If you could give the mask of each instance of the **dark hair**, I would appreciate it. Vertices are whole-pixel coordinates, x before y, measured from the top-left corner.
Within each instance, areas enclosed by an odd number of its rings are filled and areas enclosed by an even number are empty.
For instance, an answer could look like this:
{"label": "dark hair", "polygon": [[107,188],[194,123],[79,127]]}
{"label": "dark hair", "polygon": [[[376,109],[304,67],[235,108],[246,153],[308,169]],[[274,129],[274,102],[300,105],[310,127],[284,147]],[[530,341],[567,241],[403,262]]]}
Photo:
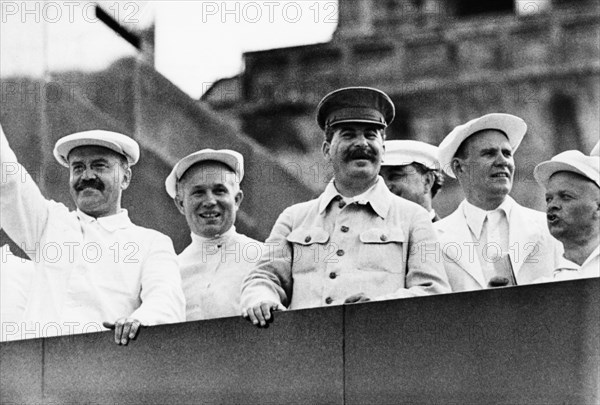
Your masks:
{"label": "dark hair", "polygon": [[422,164],[417,162],[413,162],[412,164],[421,175],[425,175],[426,173],[431,172],[434,177],[434,181],[431,190],[432,199],[437,194],[442,187],[444,183],[444,179],[443,175],[439,170],[433,169],[428,168]]}
{"label": "dark hair", "polygon": [[[337,127],[332,125],[328,125],[325,129],[325,140],[326,142],[331,143],[334,134]],[[383,127],[381,130],[382,139],[385,141],[386,137],[385,129]]]}

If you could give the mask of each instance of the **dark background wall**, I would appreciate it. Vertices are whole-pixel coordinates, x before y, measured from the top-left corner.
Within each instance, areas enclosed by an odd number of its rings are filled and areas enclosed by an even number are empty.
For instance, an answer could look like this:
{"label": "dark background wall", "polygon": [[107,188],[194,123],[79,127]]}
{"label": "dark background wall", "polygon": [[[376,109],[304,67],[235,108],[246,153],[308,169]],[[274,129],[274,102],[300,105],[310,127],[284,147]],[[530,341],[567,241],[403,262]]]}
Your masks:
{"label": "dark background wall", "polygon": [[517,287],[276,313],[274,322],[266,329],[259,329],[241,318],[228,318],[144,328],[137,340],[125,347],[114,345],[112,332],[0,343],[0,403],[68,403],[163,404],[167,403],[332,404],[496,403],[517,404],[594,404],[600,399],[600,323],[598,319],[600,300],[600,279],[592,279]]}

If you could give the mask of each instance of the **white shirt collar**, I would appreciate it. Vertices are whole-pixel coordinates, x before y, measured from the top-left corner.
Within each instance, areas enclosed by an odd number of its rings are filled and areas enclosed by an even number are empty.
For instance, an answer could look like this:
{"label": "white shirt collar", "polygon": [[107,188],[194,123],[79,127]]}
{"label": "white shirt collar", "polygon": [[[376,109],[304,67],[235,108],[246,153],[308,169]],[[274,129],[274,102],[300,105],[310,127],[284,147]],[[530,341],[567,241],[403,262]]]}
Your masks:
{"label": "white shirt collar", "polygon": [[515,202],[510,196],[506,196],[503,202],[495,210],[487,211],[473,205],[466,200],[464,200],[463,207],[463,211],[467,224],[474,235],[479,239],[481,238],[482,227],[488,213],[494,211],[502,211],[505,213],[507,221],[510,221],[510,213]]}
{"label": "white shirt collar", "polygon": [[432,221],[433,221],[436,216],[436,213],[434,209],[431,209],[429,212],[429,216]]}
{"label": "white shirt collar", "polygon": [[121,209],[117,214],[95,218],[89,215],[78,209],[77,208],[76,214],[79,220],[87,224],[91,223],[96,222],[108,231],[112,232],[118,229],[124,229],[132,225],[132,223],[128,215],[128,211],[125,209]]}
{"label": "white shirt collar", "polygon": [[207,243],[212,244],[221,242],[228,238],[236,233],[236,229],[233,224],[227,231],[220,235],[217,235],[213,237],[209,238],[198,235],[192,232],[191,235],[192,243],[200,245]]}

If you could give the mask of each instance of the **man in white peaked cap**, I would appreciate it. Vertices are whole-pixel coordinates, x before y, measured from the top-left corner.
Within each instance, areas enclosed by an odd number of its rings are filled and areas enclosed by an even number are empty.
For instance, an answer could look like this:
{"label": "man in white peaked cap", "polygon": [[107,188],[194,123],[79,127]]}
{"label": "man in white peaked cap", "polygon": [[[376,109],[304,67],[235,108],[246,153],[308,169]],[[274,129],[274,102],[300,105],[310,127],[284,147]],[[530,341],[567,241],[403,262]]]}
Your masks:
{"label": "man in white peaked cap", "polygon": [[77,207],[77,211],[71,211],[64,205],[44,198],[34,181],[20,164],[2,131],[0,152],[2,169],[1,195],[2,213],[0,219],[2,228],[29,256],[35,264],[35,275],[25,313],[28,334],[35,328],[34,337],[101,331],[103,326],[115,329],[115,343],[125,344],[137,335],[141,326],[183,321],[185,306],[177,260],[171,240],[157,231],[136,226],[130,221],[127,210],[121,208],[121,194],[130,184],[132,172],[130,167],[138,162],[140,153],[138,143],[123,134],[100,130],[94,130],[68,135],[58,140],[54,149],[55,159],[70,170],[70,193]]}
{"label": "man in white peaked cap", "polygon": [[386,148],[385,157],[380,172],[381,176],[392,193],[421,205],[429,214],[433,223],[440,220],[432,206],[432,200],[441,188],[443,184],[443,176],[440,171],[440,166],[438,158],[438,147],[424,142],[409,140],[392,140],[385,143]]}
{"label": "man in white peaked cap", "polygon": [[184,215],[191,231],[192,242],[179,256],[179,261],[183,288],[186,299],[186,320],[190,321],[241,315],[240,294],[242,281],[252,267],[257,263],[262,251],[262,243],[237,232],[234,223],[244,195],[239,185],[244,176],[244,167],[243,156],[237,151],[205,149],[186,156],[175,165],[165,182],[167,192],[174,201],[180,213]]}
{"label": "man in white peaked cap", "polygon": [[527,124],[520,118],[512,115],[495,113],[486,115],[458,126],[439,145],[439,159],[443,169],[448,175],[457,179],[466,197],[454,212],[434,225],[438,231],[446,271],[453,291],[473,290],[499,286],[531,283],[538,278],[551,275],[562,253],[561,245],[550,235],[546,226],[544,214],[521,206],[508,195],[512,188],[515,166],[513,154],[520,144],[527,130]]}
{"label": "man in white peaked cap", "polygon": [[417,296],[449,292],[449,286],[442,264],[426,251],[435,250],[437,239],[430,220],[423,207],[392,194],[378,174],[384,154],[385,129],[394,119],[394,105],[386,94],[374,88],[352,87],[337,90],[325,96],[317,108],[317,123],[325,134],[322,150],[325,158],[332,166],[334,177],[317,199],[291,206],[280,215],[265,243],[266,249],[258,265],[251,271],[242,288],[242,314],[257,326],[265,326],[275,309],[296,309]]}
{"label": "man in white peaked cap", "polygon": [[547,217],[547,223],[550,233],[563,244],[565,261],[558,266],[554,275],[554,280],[564,280],[580,278],[600,277],[600,158],[596,156],[587,156],[577,150],[570,150],[559,154],[548,161],[543,162],[536,166],[534,173],[536,180],[546,189]]}

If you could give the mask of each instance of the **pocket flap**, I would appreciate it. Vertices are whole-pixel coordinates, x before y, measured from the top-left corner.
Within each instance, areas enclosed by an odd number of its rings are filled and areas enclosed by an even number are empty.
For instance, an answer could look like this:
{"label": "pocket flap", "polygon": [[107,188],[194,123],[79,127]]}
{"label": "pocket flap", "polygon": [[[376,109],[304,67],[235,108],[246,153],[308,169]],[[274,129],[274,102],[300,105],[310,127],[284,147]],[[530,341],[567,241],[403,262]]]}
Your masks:
{"label": "pocket flap", "polygon": [[364,243],[375,243],[379,244],[392,243],[398,243],[405,242],[405,236],[403,231],[399,228],[392,229],[380,228],[375,228],[362,232],[360,235],[360,241]]}
{"label": "pocket flap", "polygon": [[329,239],[329,234],[322,228],[318,228],[299,228],[294,230],[287,236],[287,240],[291,243],[302,245],[311,245],[317,243],[322,244],[326,243]]}

